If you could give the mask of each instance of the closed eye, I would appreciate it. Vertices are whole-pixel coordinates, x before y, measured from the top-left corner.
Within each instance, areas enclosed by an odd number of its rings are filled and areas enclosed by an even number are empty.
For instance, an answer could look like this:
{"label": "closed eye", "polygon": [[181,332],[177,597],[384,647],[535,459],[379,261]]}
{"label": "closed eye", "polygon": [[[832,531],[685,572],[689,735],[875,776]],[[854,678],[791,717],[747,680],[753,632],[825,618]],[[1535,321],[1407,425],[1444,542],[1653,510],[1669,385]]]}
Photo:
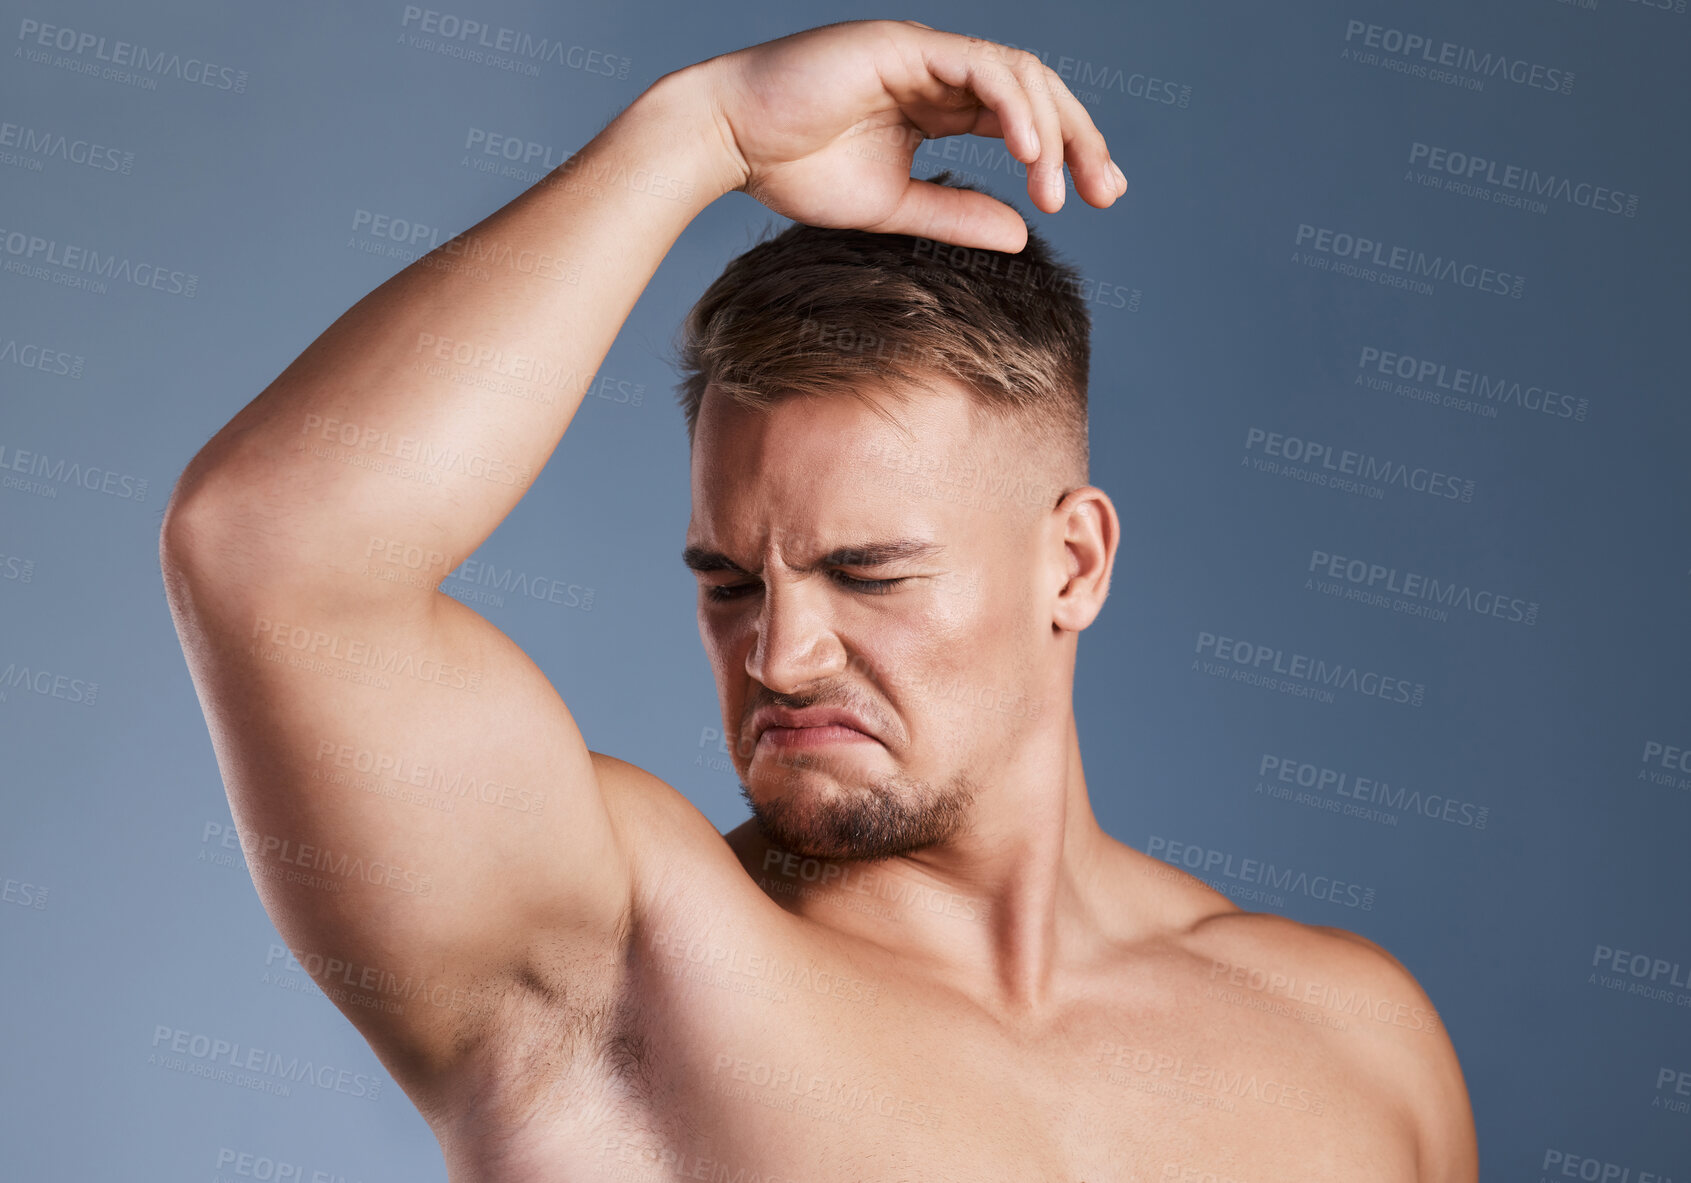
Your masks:
{"label": "closed eye", "polygon": [[[834,570],[830,575],[838,583],[850,590],[865,594],[886,594],[896,585],[905,581],[908,577],[873,580],[858,579]],[[740,584],[715,585],[705,588],[706,599],[715,602],[723,602],[741,598],[741,593],[760,587],[761,583],[744,583]]]}
{"label": "closed eye", "polygon": [[894,586],[905,581],[906,577],[872,580],[857,579],[838,572],[832,573],[838,582],[851,589],[869,594],[885,594]]}

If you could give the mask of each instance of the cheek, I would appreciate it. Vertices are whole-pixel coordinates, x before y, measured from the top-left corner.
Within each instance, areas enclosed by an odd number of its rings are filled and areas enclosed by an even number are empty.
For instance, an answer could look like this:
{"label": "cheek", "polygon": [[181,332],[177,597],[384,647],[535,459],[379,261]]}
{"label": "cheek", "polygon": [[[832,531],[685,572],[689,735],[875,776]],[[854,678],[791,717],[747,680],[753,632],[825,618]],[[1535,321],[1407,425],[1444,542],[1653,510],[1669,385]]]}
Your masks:
{"label": "cheek", "polygon": [[732,681],[735,672],[744,669],[742,630],[727,617],[700,611],[699,628],[703,648],[719,685]]}
{"label": "cheek", "polygon": [[984,733],[1007,733],[1010,722],[1005,713],[1031,694],[1038,663],[1039,637],[1032,590],[1022,584],[993,586],[983,580],[967,593],[942,598],[951,602],[935,609],[923,634],[913,639],[901,656],[910,675],[906,697],[909,709],[918,715],[931,742],[942,747],[979,747]]}
{"label": "cheek", "polygon": [[749,642],[756,625],[756,613],[748,611],[743,605],[732,601],[726,604],[707,603],[701,600],[697,612],[700,636],[707,651],[714,653],[727,653],[743,647]]}
{"label": "cheek", "polygon": [[872,660],[886,672],[895,703],[910,725],[913,741],[935,752],[965,746],[964,737],[973,735],[982,721],[972,703],[993,683],[994,651],[1004,640],[995,636],[990,605],[978,598],[942,597],[953,602],[934,604],[897,630],[881,630],[875,635]]}

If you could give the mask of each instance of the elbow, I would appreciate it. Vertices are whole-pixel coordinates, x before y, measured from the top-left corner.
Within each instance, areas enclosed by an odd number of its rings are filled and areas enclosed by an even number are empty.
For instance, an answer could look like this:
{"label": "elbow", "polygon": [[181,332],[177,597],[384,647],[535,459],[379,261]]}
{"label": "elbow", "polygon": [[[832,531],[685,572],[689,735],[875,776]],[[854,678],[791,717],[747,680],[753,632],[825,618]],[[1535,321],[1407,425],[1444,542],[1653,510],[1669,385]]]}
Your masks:
{"label": "elbow", "polygon": [[253,584],[275,560],[258,542],[274,533],[274,528],[265,526],[254,512],[257,504],[252,483],[227,466],[209,463],[203,451],[180,475],[165,506],[159,533],[159,559],[168,589],[189,579],[204,589],[233,582]]}
{"label": "elbow", "polygon": [[174,608],[184,609],[194,600],[191,590],[217,578],[220,566],[217,556],[228,551],[220,540],[226,538],[231,512],[216,499],[192,488],[183,477],[175,486],[166,505],[159,533],[158,555],[167,597]]}

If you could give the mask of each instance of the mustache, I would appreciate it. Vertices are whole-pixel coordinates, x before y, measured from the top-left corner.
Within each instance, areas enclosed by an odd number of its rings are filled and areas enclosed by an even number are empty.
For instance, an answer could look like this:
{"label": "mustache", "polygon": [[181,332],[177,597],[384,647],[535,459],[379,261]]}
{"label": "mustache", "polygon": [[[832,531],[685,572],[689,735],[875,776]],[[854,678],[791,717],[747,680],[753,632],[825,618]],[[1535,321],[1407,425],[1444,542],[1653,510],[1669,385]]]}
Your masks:
{"label": "mustache", "polygon": [[739,730],[743,738],[757,711],[765,706],[795,710],[816,707],[849,711],[874,728],[885,728],[886,716],[874,703],[842,689],[830,690],[825,689],[810,693],[794,694],[769,691],[749,697],[743,707]]}

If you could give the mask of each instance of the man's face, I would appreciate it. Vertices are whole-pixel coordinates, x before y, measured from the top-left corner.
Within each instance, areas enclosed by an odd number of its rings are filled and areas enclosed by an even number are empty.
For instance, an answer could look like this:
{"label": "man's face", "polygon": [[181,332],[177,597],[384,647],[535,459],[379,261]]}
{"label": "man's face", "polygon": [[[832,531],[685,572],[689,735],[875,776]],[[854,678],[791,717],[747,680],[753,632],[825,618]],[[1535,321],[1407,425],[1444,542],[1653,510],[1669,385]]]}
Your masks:
{"label": "man's face", "polygon": [[964,831],[975,795],[987,791],[1034,718],[1051,650],[1051,619],[1040,615],[1039,559],[1058,492],[1009,426],[971,420],[967,392],[949,381],[940,395],[918,392],[910,400],[876,396],[896,425],[851,395],[789,397],[767,411],[746,410],[709,390],[701,407],[694,446],[688,561],[698,572],[700,633],[710,660],[742,790],[766,839],[788,850],[830,859],[876,859],[920,849]]}

